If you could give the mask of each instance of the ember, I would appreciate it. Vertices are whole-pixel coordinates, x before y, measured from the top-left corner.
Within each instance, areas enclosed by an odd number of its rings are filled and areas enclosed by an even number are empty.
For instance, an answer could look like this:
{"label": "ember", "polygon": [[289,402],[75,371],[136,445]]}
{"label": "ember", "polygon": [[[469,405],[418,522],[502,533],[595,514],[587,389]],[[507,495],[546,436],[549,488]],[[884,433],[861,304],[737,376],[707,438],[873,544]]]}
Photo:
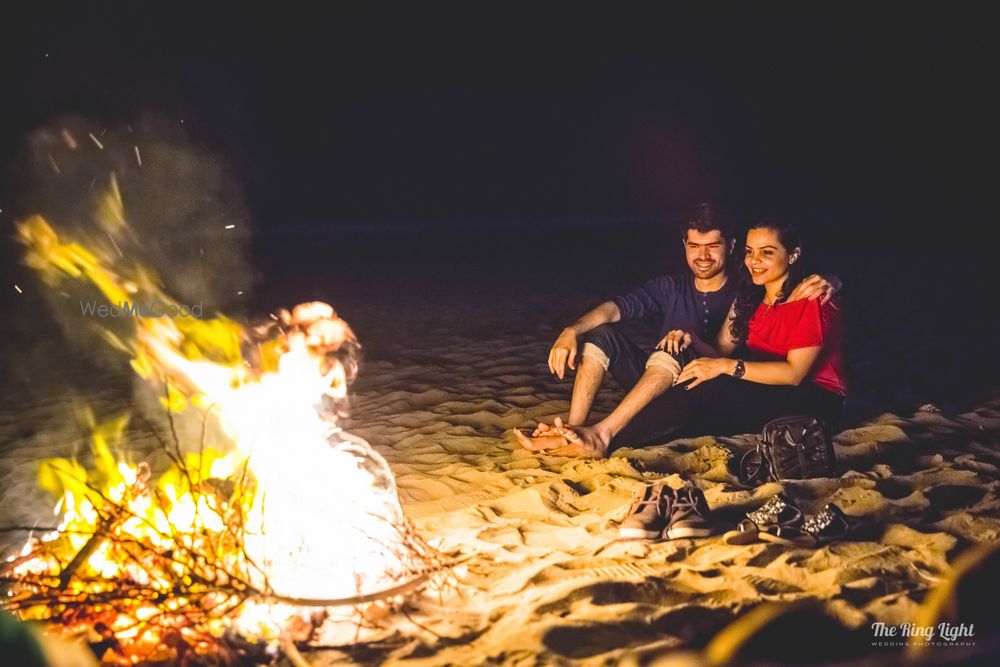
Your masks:
{"label": "ember", "polygon": [[[193,654],[248,650],[234,636],[270,644],[297,628],[308,634],[337,616],[328,609],[318,618],[314,607],[351,606],[340,620],[354,616],[369,602],[391,600],[422,585],[438,568],[438,559],[403,516],[389,465],[366,442],[341,430],[336,421],[353,368],[354,333],[329,305],[314,302],[277,314],[266,328],[250,329],[226,318],[134,318],[131,335],[104,330],[105,339],[131,354],[134,370],[162,390],[167,413],[199,409],[216,416],[234,447],[224,454],[203,442],[184,448],[170,416],[170,435],[160,441],[172,464],[157,476],[146,463],[129,464],[114,455],[125,436],[127,416],[93,427],[94,465],[89,470],[73,459],[52,459],[41,464],[40,484],[57,496],[58,526],[36,532],[3,567],[7,607],[23,618],[57,623],[70,633],[95,630],[108,645],[105,662],[156,662]],[[173,304],[150,271],[140,268],[127,276],[80,243],[67,242],[43,219],[37,215],[18,226],[19,239],[27,248],[26,260],[51,286],[73,278],[95,287],[111,303],[139,297]],[[97,214],[124,225],[122,200],[113,180]]]}

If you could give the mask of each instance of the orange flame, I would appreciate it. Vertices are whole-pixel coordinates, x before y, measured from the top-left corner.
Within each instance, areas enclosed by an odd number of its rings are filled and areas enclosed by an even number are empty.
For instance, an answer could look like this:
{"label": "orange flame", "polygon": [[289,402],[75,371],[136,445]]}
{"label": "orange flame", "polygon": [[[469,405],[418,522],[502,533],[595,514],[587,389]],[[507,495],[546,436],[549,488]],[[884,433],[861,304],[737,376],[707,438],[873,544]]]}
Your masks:
{"label": "orange flame", "polygon": [[[422,565],[405,543],[406,524],[388,465],[366,442],[343,431],[323,402],[345,397],[348,373],[337,354],[356,340],[350,328],[327,303],[313,302],[279,313],[281,332],[260,345],[253,366],[242,356],[241,344],[248,336],[243,327],[228,318],[135,318],[134,336],[125,338],[105,331],[107,340],[132,354],[132,366],[141,377],[166,387],[165,405],[169,410],[204,409],[216,414],[235,448],[225,456],[211,449],[184,457],[152,483],[149,468],[117,461],[111,451],[125,431],[126,417],[95,428],[92,441],[97,466],[90,472],[71,460],[55,459],[43,463],[39,483],[58,496],[59,529],[28,541],[14,575],[64,578],[68,558],[85,556],[80,576],[65,582],[69,592],[96,596],[124,580],[161,593],[162,599],[136,601],[129,614],[117,613],[108,625],[116,638],[142,642],[150,620],[167,610],[193,604],[191,600],[169,593],[176,577],[189,578],[193,565],[185,560],[207,549],[218,562],[216,583],[242,577],[238,584],[287,598],[340,599],[393,587]],[[25,261],[51,286],[69,278],[94,285],[111,303],[140,295],[170,303],[151,271],[137,266],[126,279],[82,243],[65,241],[42,217],[36,215],[18,225],[18,238],[26,247]],[[220,586],[218,594],[207,593],[198,604],[217,604],[229,614],[215,617],[204,627],[215,635],[223,631],[225,618],[243,632],[273,636],[297,608],[271,601],[237,601]],[[123,228],[127,222],[115,182],[99,206],[97,216],[103,227]],[[121,540],[132,541],[171,556],[162,562],[138,562]],[[218,490],[248,476],[251,482],[228,494]],[[22,616],[45,617],[43,609],[22,606]],[[47,545],[46,556],[27,557],[40,545]],[[93,535],[113,536],[91,549]],[[125,513],[108,514],[113,507],[126,507]]]}

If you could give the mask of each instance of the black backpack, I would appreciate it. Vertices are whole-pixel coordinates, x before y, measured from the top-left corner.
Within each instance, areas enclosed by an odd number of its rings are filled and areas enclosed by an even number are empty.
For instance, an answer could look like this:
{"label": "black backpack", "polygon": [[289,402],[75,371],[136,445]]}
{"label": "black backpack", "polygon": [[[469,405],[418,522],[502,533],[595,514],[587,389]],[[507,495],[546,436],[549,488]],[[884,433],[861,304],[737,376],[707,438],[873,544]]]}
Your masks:
{"label": "black backpack", "polygon": [[769,422],[764,426],[756,448],[744,454],[740,462],[739,477],[744,484],[759,484],[771,481],[782,481],[788,479],[806,479],[835,476],[836,459],[828,428],[822,420],[809,416],[794,415],[779,418]]}

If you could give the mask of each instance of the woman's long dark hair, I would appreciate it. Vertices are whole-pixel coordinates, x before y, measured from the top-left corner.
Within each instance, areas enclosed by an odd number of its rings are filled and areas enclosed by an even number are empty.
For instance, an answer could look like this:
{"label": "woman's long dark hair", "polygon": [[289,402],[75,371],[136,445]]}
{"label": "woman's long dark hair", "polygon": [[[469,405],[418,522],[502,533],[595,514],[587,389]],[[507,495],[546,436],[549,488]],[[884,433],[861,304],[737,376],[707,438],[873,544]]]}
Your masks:
{"label": "woman's long dark hair", "polygon": [[[734,301],[734,312],[730,324],[730,335],[738,344],[745,343],[749,330],[749,322],[764,296],[766,288],[754,284],[748,269],[742,263],[738,272],[737,295]],[[789,254],[797,248],[802,249],[799,232],[791,224],[783,224],[771,218],[767,218],[753,225],[750,229],[771,229],[777,233],[779,241]],[[805,277],[804,264],[800,259],[790,265],[776,303],[783,303],[801,280]]]}

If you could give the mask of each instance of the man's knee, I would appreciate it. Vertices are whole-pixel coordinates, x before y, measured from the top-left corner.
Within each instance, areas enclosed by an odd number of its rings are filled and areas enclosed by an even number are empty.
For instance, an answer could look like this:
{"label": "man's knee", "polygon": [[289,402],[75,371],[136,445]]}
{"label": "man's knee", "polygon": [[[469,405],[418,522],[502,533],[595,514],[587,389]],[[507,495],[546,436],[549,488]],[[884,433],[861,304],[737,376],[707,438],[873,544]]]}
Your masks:
{"label": "man's knee", "polygon": [[615,327],[610,324],[604,324],[594,328],[585,334],[581,339],[584,344],[589,343],[600,349],[606,354],[610,354],[617,346],[623,334]]}
{"label": "man's knee", "polygon": [[623,335],[610,325],[604,324],[593,329],[583,336],[582,341],[581,355],[584,360],[590,359],[598,364],[607,372],[612,360],[618,357],[618,353],[621,343],[619,338]]}
{"label": "man's knee", "polygon": [[646,362],[645,367],[646,371],[653,369],[665,372],[669,372],[672,376],[675,383],[681,371],[682,365],[676,356],[670,353],[659,350],[650,355]]}

